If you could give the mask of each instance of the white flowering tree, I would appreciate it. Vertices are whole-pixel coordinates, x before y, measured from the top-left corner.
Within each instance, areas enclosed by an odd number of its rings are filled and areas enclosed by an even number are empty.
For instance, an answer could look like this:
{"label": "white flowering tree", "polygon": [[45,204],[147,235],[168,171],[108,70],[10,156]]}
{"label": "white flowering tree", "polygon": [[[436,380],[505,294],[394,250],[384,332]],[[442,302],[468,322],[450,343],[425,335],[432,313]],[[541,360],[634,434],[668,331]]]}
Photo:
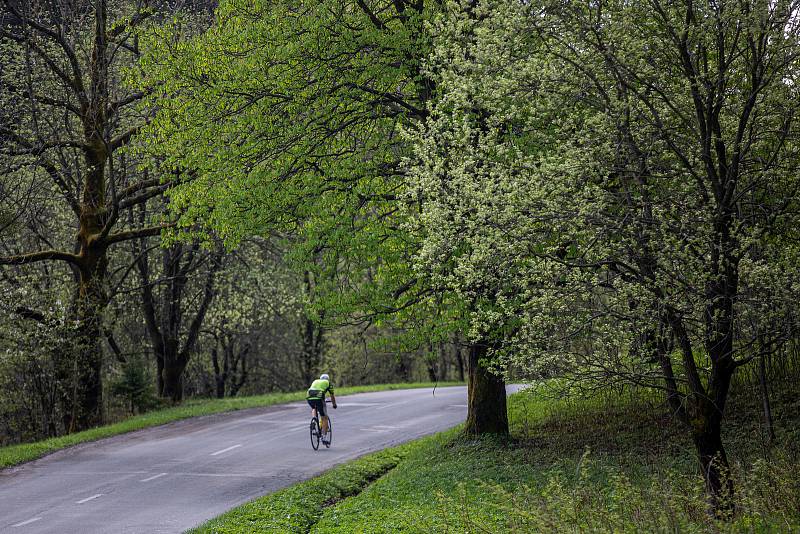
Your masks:
{"label": "white flowering tree", "polygon": [[[471,407],[479,398],[488,396],[505,408],[505,394],[502,367],[491,355],[501,350],[518,326],[512,317],[522,295],[515,280],[527,244],[523,236],[532,220],[520,203],[526,201],[518,195],[529,158],[516,144],[507,142],[509,129],[522,118],[511,97],[517,81],[501,70],[528,56],[534,44],[526,38],[509,39],[524,21],[520,7],[511,3],[487,2],[479,3],[450,4],[447,15],[439,19],[434,29],[437,44],[428,67],[440,93],[429,120],[410,135],[416,142],[416,151],[408,163],[412,180],[409,209],[419,211],[419,217],[410,217],[416,233],[426,236],[415,260],[415,268],[437,293],[452,296],[465,320],[470,341],[469,368],[475,376],[470,384],[469,401]],[[500,418],[495,412],[483,413],[476,406],[468,412],[467,432],[481,433],[486,427],[501,432],[508,428],[504,408]]]}
{"label": "white flowering tree", "polygon": [[720,432],[733,373],[759,355],[750,345],[791,302],[797,270],[794,223],[797,204],[798,33],[797,2],[702,2],[520,3],[502,0],[451,5],[449,17],[437,27],[438,44],[429,68],[442,94],[424,128],[416,132],[416,151],[409,163],[416,181],[424,241],[417,268],[438,289],[453,291],[469,304],[471,336],[491,348],[483,359],[501,370],[510,363],[533,374],[560,372],[594,386],[619,381],[662,389],[675,413],[691,432],[715,512],[729,513],[733,488]]}

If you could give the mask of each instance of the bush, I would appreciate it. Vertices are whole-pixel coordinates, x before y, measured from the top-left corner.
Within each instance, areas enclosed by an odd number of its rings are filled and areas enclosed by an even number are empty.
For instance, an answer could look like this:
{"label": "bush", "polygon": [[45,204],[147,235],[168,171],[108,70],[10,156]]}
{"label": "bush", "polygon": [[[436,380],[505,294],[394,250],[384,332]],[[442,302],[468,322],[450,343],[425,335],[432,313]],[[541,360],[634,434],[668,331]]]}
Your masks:
{"label": "bush", "polygon": [[129,408],[131,414],[140,413],[157,407],[159,403],[152,388],[152,380],[148,372],[145,364],[139,359],[134,359],[123,365],[121,376],[112,382],[111,387],[111,393],[116,396],[123,398]]}

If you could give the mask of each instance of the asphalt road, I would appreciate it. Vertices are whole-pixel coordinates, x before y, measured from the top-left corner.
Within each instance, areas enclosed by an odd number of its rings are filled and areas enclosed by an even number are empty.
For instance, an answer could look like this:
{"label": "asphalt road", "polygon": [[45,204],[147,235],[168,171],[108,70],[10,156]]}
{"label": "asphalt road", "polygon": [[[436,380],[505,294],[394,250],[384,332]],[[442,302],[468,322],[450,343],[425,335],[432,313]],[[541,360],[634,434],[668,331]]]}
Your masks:
{"label": "asphalt road", "polygon": [[308,427],[310,411],[304,402],[191,419],[74,447],[18,467],[0,471],[0,532],[21,533],[180,533],[248,500],[311,477],[337,464],[396,444],[452,427],[466,419],[466,387],[443,388],[407,390],[359,394],[338,398],[338,410],[330,409],[334,431],[331,449],[311,450]]}

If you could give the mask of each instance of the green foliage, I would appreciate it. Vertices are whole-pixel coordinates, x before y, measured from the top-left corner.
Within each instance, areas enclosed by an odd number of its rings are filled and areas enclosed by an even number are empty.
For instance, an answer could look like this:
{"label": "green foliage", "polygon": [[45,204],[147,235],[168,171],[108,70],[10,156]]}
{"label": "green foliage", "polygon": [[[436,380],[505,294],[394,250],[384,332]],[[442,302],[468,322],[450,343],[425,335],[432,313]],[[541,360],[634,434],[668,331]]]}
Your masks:
{"label": "green foliage", "polygon": [[408,190],[401,163],[409,144],[400,132],[403,127],[423,119],[434,88],[421,70],[431,42],[425,25],[442,7],[437,2],[325,1],[314,3],[229,0],[221,2],[214,27],[199,37],[184,38],[178,25],[168,25],[141,40],[146,52],[136,84],[161,88],[148,104],[159,111],[142,138],[145,150],[166,170],[184,172],[188,180],[171,192],[171,206],[181,217],[180,230],[194,233],[212,230],[232,246],[247,236],[281,234],[291,246],[296,267],[314,273],[315,287],[311,314],[332,323],[370,321],[408,333],[399,347],[416,347],[422,340],[443,339],[457,327],[459,304],[431,294],[412,270],[412,257],[420,242],[406,222],[409,215],[398,207],[406,202]]}
{"label": "green foliage", "polygon": [[[795,234],[786,223],[797,214],[798,121],[797,81],[800,46],[792,2],[774,9],[757,2],[746,10],[714,8],[715,4],[542,2],[533,4],[493,0],[484,2],[451,2],[445,15],[433,22],[433,52],[425,68],[440,92],[424,125],[410,133],[415,146],[407,162],[419,205],[421,245],[415,258],[415,271],[431,286],[476,304],[465,311],[471,337],[489,336],[501,340],[505,367],[537,375],[572,372],[594,381],[620,380],[664,387],[663,375],[689,376],[693,354],[712,351],[721,339],[734,339],[732,352],[714,358],[746,360],[757,333],[791,318],[797,275]],[[661,367],[683,335],[685,360],[666,371]],[[708,379],[717,360],[705,354],[695,384]],[[748,40],[765,44],[756,54],[747,47]]]}

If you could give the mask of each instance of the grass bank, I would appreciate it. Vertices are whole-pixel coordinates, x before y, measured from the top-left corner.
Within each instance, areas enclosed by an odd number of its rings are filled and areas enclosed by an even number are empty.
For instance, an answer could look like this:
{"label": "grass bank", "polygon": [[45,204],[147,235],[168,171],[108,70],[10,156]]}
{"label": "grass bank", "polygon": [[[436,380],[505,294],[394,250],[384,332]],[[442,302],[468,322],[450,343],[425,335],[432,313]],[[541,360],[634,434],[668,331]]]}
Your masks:
{"label": "grass bank", "polygon": [[[222,399],[203,399],[189,400],[178,406],[149,412],[128,418],[119,422],[81,432],[36,442],[9,446],[0,448],[0,468],[14,466],[39,458],[56,451],[75,445],[189,418],[258,407],[263,407],[305,399],[305,391],[286,393],[277,393],[258,396],[226,398]],[[360,393],[401,389],[434,387],[433,383],[400,384],[383,384],[337,388],[336,391],[339,396]],[[437,383],[435,387],[442,387],[461,384],[455,382]]]}
{"label": "grass bank", "polygon": [[509,406],[514,438],[467,440],[452,430],[334,468],[324,476],[248,503],[198,528],[196,533],[295,532],[331,533],[472,532],[800,532],[800,416],[795,395],[775,400],[778,439],[769,449],[762,443],[757,407],[737,406],[737,417],[728,421],[725,437],[737,489],[737,515],[732,523],[715,521],[707,513],[702,483],[697,471],[692,445],[682,430],[653,398],[645,395],[601,396],[578,401],[548,400],[535,392],[512,395]]}

